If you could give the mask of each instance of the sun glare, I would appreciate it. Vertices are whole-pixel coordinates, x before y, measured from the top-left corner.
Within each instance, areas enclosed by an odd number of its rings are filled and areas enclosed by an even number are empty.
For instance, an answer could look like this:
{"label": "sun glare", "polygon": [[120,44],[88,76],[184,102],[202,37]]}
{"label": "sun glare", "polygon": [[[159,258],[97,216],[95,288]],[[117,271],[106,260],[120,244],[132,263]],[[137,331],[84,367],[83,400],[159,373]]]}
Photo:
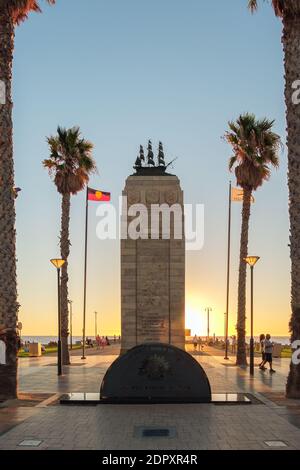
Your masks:
{"label": "sun glare", "polygon": [[185,323],[186,329],[190,329],[192,335],[205,335],[205,326],[204,322],[203,313],[199,310],[193,309],[188,307],[186,308],[185,317]]}

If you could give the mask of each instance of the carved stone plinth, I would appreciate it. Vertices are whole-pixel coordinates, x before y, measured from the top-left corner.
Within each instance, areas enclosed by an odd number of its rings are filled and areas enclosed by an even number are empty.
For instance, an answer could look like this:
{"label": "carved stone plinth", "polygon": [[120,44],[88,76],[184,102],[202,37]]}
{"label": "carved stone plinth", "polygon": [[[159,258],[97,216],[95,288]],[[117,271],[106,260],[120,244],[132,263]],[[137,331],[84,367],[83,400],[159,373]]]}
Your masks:
{"label": "carved stone plinth", "polygon": [[182,228],[184,219],[183,210],[183,193],[181,189],[179,179],[175,176],[164,174],[157,176],[138,174],[127,178],[123,196],[127,196],[127,211],[124,205],[122,219],[123,230],[128,234],[128,225],[136,217],[128,217],[128,210],[135,204],[142,204],[147,208],[148,228],[143,228],[142,238],[134,240],[129,238],[121,240],[121,318],[122,338],[121,353],[139,344],[151,342],[171,344],[183,349],[185,340],[184,330],[185,326],[184,316],[185,300],[185,249],[184,228],[182,232],[182,237],[178,239],[178,223],[176,238],[174,234],[174,224],[175,218],[171,211],[169,226],[170,230],[169,237],[165,226],[161,222],[156,232],[151,231],[151,210],[154,205],[164,204],[165,209],[175,205],[181,212]]}

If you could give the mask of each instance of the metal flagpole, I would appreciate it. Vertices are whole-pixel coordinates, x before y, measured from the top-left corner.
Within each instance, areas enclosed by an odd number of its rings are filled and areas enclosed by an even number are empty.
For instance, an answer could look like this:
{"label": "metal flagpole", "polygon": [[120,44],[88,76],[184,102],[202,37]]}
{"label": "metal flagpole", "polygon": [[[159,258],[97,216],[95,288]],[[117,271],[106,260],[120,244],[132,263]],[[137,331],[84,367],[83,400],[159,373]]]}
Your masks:
{"label": "metal flagpole", "polygon": [[72,351],[73,347],[73,342],[72,325],[72,319],[73,321],[72,314],[72,305],[73,301],[71,300],[67,301],[69,302],[70,308],[70,348]]}
{"label": "metal flagpole", "polygon": [[229,300],[230,278],[230,261],[231,239],[231,206],[232,202],[231,193],[231,182],[230,180],[229,187],[229,194],[228,217],[228,236],[227,259],[227,277],[226,300],[226,307],[225,330],[225,355],[224,359],[228,360],[228,334],[229,312]]}
{"label": "metal flagpole", "polygon": [[86,211],[85,232],[85,249],[84,270],[84,294],[83,315],[83,338],[82,351],[82,355],[81,359],[86,359],[85,354],[85,333],[86,313],[86,288],[87,268],[87,245],[88,225],[88,187],[87,185],[86,192]]}

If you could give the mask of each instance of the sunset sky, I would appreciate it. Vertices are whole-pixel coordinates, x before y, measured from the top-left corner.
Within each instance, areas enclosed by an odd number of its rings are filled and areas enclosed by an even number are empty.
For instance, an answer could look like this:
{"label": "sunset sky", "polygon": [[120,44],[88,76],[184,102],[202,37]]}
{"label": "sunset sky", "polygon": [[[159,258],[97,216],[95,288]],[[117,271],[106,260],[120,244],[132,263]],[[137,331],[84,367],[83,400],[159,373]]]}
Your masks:
{"label": "sunset sky", "polygon": [[[227,193],[230,176],[227,169],[230,147],[221,139],[229,120],[246,111],[277,120],[274,127],[285,143],[285,108],[283,98],[283,73],[280,20],[276,19],[268,4],[263,2],[258,14],[251,16],[246,7],[247,0],[211,0],[207,2],[196,0],[109,0],[59,0],[54,8],[45,7],[42,15],[34,15],[17,29],[14,68],[14,133],[17,186],[22,188],[17,203],[18,292],[21,306],[19,316],[24,326],[23,335],[55,335],[57,330],[56,276],[49,260],[59,255],[60,198],[41,162],[48,154],[45,136],[55,133],[58,124],[68,127],[79,124],[85,137],[94,142],[99,174],[92,177],[90,186],[112,192],[112,201],[116,204],[135,160],[139,146],[151,138],[156,149],[159,140],[163,141],[168,161],[178,156],[173,172],[180,178],[186,203],[205,204],[205,242],[202,251],[187,253],[186,274],[186,324],[194,333],[206,335],[205,307],[211,306],[211,332],[223,336],[225,303],[227,224]],[[274,335],[288,335],[290,277],[286,148],[283,149],[280,168],[256,194],[251,216],[249,253],[262,256],[255,269],[255,333],[268,332]],[[120,259],[119,240],[101,241],[96,238],[97,203],[91,203],[90,208],[87,314],[87,335],[94,334],[94,310],[98,311],[98,329],[103,334],[120,334]],[[80,335],[82,326],[84,228],[84,193],[72,198],[70,276],[70,297],[73,301],[74,320],[73,335]],[[230,335],[235,332],[241,205],[233,204],[231,300],[230,305]]]}

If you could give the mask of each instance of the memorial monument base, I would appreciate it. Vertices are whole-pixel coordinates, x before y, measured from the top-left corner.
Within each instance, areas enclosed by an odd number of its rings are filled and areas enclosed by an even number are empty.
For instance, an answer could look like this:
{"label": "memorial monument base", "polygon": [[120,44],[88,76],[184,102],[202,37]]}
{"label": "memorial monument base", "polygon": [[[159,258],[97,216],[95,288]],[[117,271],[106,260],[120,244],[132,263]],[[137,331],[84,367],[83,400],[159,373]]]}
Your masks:
{"label": "memorial monument base", "polygon": [[209,381],[203,368],[191,355],[180,349],[171,345],[156,343],[149,343],[134,347],[126,353],[118,357],[111,365],[104,376],[99,393],[69,393],[62,396],[60,400],[60,404],[69,405],[128,404],[173,404],[196,403],[212,403],[222,405],[240,404],[239,405],[251,404],[251,400],[246,394],[234,393],[212,394]]}
{"label": "memorial monument base", "polygon": [[244,394],[230,393],[212,394],[208,378],[203,368],[191,355],[173,346],[159,343],[155,344],[150,343],[137,346],[115,360],[107,371],[103,379],[99,393],[70,393],[62,395],[60,403],[66,405],[81,405],[116,404],[173,404],[196,403],[213,403],[223,405],[241,404],[242,405],[251,404],[251,399]]}
{"label": "memorial monument base", "polygon": [[113,403],[131,402],[136,403],[158,403],[171,402],[187,403],[196,402],[207,403],[211,402],[211,391],[208,379],[204,370],[196,360],[189,354],[175,346],[159,343],[146,343],[135,347],[116,359],[107,371],[102,382],[100,392],[101,399]]}
{"label": "memorial monument base", "polygon": [[[77,392],[71,393],[63,394],[60,399],[60,404],[65,405],[92,406],[109,404],[122,404],[126,405],[131,404],[145,404],[145,402],[141,402],[123,401],[120,403],[113,402],[111,403],[109,401],[101,399],[100,393]],[[212,394],[210,404],[221,405],[247,405],[252,404],[251,398],[243,393],[222,393],[218,394]],[[182,404],[182,401],[171,401],[173,402],[164,401],[163,404]],[[162,402],[146,402],[146,404],[159,404]],[[194,403],[202,403],[201,401],[197,401]]]}

